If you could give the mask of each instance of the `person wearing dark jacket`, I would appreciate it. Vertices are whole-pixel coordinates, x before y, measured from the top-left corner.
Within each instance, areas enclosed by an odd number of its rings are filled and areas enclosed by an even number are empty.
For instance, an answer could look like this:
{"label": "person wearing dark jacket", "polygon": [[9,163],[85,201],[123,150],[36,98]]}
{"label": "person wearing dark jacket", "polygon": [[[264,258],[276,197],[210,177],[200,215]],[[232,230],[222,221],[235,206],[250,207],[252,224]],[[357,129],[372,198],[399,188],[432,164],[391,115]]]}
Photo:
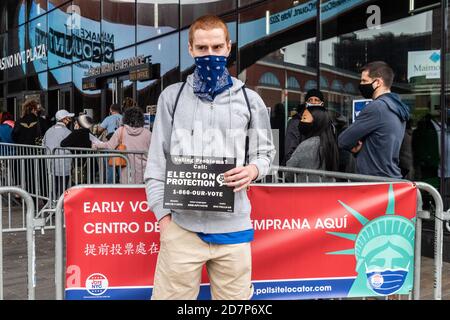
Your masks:
{"label": "person wearing dark jacket", "polygon": [[299,125],[301,116],[307,105],[308,106],[324,106],[324,98],[323,94],[320,90],[316,89],[312,89],[307,92],[305,99],[305,103],[300,105],[299,108],[298,113],[288,121],[286,132],[285,144],[284,151],[284,158],[281,165],[285,165],[286,163],[291,157],[293,153],[299,144],[303,141],[305,137],[300,134],[299,129]]}
{"label": "person wearing dark jacket", "polygon": [[18,144],[31,145],[40,145],[43,137],[45,133],[46,126],[43,119],[40,117],[38,117],[38,107],[39,105],[37,101],[33,99],[28,99],[30,100],[25,101],[22,107],[22,116],[16,123],[14,128],[12,132],[12,138],[14,142]]}
{"label": "person wearing dark jacket", "polygon": [[90,129],[93,124],[93,119],[86,115],[80,115],[75,122],[74,131],[69,134],[65,139],[61,141],[61,147],[68,147],[87,148],[91,148],[92,144],[90,136]]}
{"label": "person wearing dark jacket", "polygon": [[273,111],[273,115],[270,119],[271,126],[272,130],[278,130],[278,137],[279,159],[281,162],[283,155],[284,157],[285,137],[285,107],[283,103],[278,103],[274,106]]}
{"label": "person wearing dark jacket", "polygon": [[[92,118],[86,115],[81,115],[77,117],[74,125],[74,129],[65,139],[61,141],[61,147],[68,148],[91,148],[92,144],[90,136],[90,129],[93,124]],[[73,180],[74,184],[86,183],[89,181],[88,177],[89,175],[93,181],[98,170],[98,169],[95,163],[90,159],[81,159],[77,162],[75,162],[75,166],[73,172],[74,175]],[[86,151],[73,151],[72,149],[72,153],[81,154],[86,154]],[[88,161],[91,165],[87,166]],[[89,166],[90,170],[87,170]]]}
{"label": "person wearing dark jacket", "polygon": [[414,165],[413,158],[412,135],[412,121],[411,119],[406,122],[406,128],[403,140],[401,146],[399,156],[399,166],[401,170],[402,175],[405,179],[412,180],[414,179]]}
{"label": "person wearing dark jacket", "polygon": [[298,106],[300,110],[288,121],[286,131],[285,144],[284,148],[285,152],[282,156],[284,156],[281,164],[286,166],[286,163],[290,158],[297,147],[301,142],[303,140],[300,133],[298,129],[299,122],[304,109],[304,104]]}
{"label": "person wearing dark jacket", "polygon": [[394,77],[394,72],[385,62],[377,61],[368,64],[362,68],[361,82],[359,88],[364,98],[373,100],[360,113],[353,124],[340,135],[338,139],[339,147],[350,151],[356,155],[356,164],[357,172],[361,174],[397,178],[403,178],[399,164],[399,154],[405,131],[406,122],[409,118],[409,107],[401,101],[399,95],[390,92]]}
{"label": "person wearing dark jacket", "polygon": [[[299,131],[305,138],[295,150],[291,157],[287,162],[287,167],[332,171],[337,171],[339,163],[338,154],[338,150],[334,132],[333,124],[327,111],[323,106],[314,106],[306,108],[303,112],[299,125]],[[293,173],[288,172],[285,176],[287,182],[302,182],[306,181],[306,174],[296,174],[296,178]],[[322,181],[320,177],[313,175],[308,177],[308,182],[317,182]]]}

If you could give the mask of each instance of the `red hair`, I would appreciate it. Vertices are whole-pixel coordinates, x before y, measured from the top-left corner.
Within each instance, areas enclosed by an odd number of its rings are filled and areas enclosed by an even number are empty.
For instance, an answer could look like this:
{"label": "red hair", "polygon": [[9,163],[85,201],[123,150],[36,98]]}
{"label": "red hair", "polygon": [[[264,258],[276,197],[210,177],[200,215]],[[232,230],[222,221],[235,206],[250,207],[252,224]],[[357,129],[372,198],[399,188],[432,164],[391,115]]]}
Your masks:
{"label": "red hair", "polygon": [[225,34],[226,39],[226,43],[228,44],[230,40],[230,35],[227,26],[223,20],[216,16],[212,15],[205,15],[195,20],[191,26],[189,30],[189,43],[192,47],[193,43],[193,40],[195,31],[199,29],[206,30],[211,30],[217,28],[219,28],[223,30]]}

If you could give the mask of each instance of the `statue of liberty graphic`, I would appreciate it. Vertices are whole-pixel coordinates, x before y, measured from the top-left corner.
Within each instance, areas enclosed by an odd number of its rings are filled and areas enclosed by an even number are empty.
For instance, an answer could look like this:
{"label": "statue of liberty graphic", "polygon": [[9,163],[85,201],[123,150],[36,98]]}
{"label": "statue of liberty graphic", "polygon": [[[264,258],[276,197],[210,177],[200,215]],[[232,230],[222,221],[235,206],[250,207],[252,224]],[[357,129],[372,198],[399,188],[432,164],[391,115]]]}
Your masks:
{"label": "statue of liberty graphic", "polygon": [[397,294],[407,294],[411,291],[413,286],[415,218],[411,220],[401,216],[395,215],[395,200],[393,188],[391,183],[388,194],[388,203],[385,215],[374,219],[370,221],[352,208],[340,201],[338,202],[364,226],[357,235],[337,232],[326,232],[330,234],[354,241],[354,248],[346,250],[326,253],[336,255],[354,255],[356,259],[356,268],[357,276],[348,293],[348,297],[358,297]]}

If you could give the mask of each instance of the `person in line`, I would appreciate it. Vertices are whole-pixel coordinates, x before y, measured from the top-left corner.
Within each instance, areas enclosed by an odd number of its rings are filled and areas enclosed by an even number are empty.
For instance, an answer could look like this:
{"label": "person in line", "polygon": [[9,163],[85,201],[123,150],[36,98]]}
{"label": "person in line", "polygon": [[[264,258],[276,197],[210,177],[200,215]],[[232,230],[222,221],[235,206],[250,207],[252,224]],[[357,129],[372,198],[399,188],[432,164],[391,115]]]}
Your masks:
{"label": "person in line", "polygon": [[2,117],[0,124],[0,142],[5,143],[13,143],[12,134],[13,129],[15,124],[13,118],[13,116],[8,112],[3,112]]}
{"label": "person in line", "polygon": [[38,116],[39,104],[36,100],[32,99],[27,99],[22,106],[22,115],[18,122],[17,120],[12,133],[12,138],[15,144],[33,145],[41,145],[43,137],[45,133],[45,125],[42,118]]}
{"label": "person in line", "polygon": [[83,114],[76,118],[74,126],[74,131],[71,132],[65,139],[61,141],[61,147],[82,148],[91,148],[92,146],[90,129],[93,125],[93,121],[91,117],[87,115]]}
{"label": "person in line", "polygon": [[[99,139],[105,142],[109,140],[117,129],[122,125],[122,117],[123,117],[120,113],[120,106],[117,104],[112,104],[110,107],[110,115],[104,119],[102,123],[98,126],[97,130],[100,135]],[[110,184],[114,182],[119,180],[118,178],[120,174],[119,172],[119,168],[116,168],[115,173],[112,166],[108,166],[107,161],[105,161],[107,179],[107,183]]]}
{"label": "person in line", "polygon": [[362,68],[361,81],[359,88],[364,98],[373,99],[360,113],[353,124],[340,134],[338,142],[339,147],[352,152],[356,157],[356,170],[360,174],[402,179],[402,174],[399,165],[399,154],[405,131],[407,121],[410,115],[409,107],[403,103],[398,95],[390,91],[394,78],[394,72],[388,64],[382,61],[376,61],[368,64]]}
{"label": "person in line", "polygon": [[122,112],[124,113],[128,108],[135,107],[137,106],[135,100],[129,97],[125,97],[122,104]]}
{"label": "person in line", "polygon": [[[303,111],[299,125],[299,132],[305,138],[295,150],[290,158],[287,162],[288,167],[333,171],[337,171],[339,166],[338,149],[332,122],[326,109],[322,106],[310,106]],[[295,182],[294,173],[287,172],[285,176],[287,182]],[[316,182],[320,181],[319,177],[315,175],[310,175],[307,182]],[[302,182],[306,181],[306,174],[297,174],[297,182]]]}
{"label": "person in line", "polygon": [[123,117],[120,113],[120,106],[117,104],[112,104],[110,107],[110,115],[107,116],[99,126],[98,129],[98,133],[102,134],[101,133],[106,130],[107,131],[106,138],[108,140],[109,140],[117,129],[121,126],[122,122],[122,117]]}
{"label": "person in line", "polygon": [[[130,107],[125,110],[123,117],[123,126],[117,130],[108,142],[98,142],[93,144],[93,149],[114,149],[121,143],[125,145],[127,151],[146,151],[150,148],[151,136],[151,132],[147,129],[144,128],[144,115],[141,109],[137,107]],[[120,183],[128,183],[128,176],[130,179],[130,183],[140,184],[144,183],[143,179],[144,175],[144,171],[147,163],[147,153],[141,154],[138,153],[129,155],[128,156],[130,168],[128,167],[121,168],[121,172]]]}
{"label": "person in line", "polygon": [[[11,144],[13,143],[12,134],[12,132],[14,128],[15,123],[13,119],[13,116],[8,112],[3,112],[2,115],[2,119],[0,123],[0,143],[4,143]],[[9,156],[14,155],[14,147],[12,146],[4,145],[0,145],[0,156]]]}
{"label": "person in line", "polygon": [[[269,117],[266,106],[259,95],[254,91],[244,87],[244,83],[230,75],[226,67],[227,59],[231,51],[230,35],[226,24],[218,17],[209,15],[198,18],[189,29],[189,52],[194,59],[196,66],[194,73],[188,76],[186,82],[169,86],[160,94],[145,175],[145,181],[149,206],[159,222],[161,243],[154,280],[153,299],[196,299],[199,292],[202,268],[205,264],[211,284],[212,299],[251,299],[253,292],[251,277],[251,243],[254,233],[250,217],[251,206],[246,191],[247,186],[254,180],[263,178],[267,174],[275,156],[275,150],[272,139]],[[174,210],[163,208],[166,164],[174,155],[201,157],[210,154],[223,158],[236,158],[236,167],[224,173],[224,183],[234,191],[234,212],[212,212],[201,210]],[[236,137],[228,149],[221,142],[230,131],[243,133]],[[245,150],[247,132],[249,136],[248,163]],[[206,128],[212,134],[202,138]]]}
{"label": "person in line", "polygon": [[[285,107],[283,103],[278,103],[273,107],[272,114],[270,121],[272,130],[278,130],[278,151],[279,157],[283,157],[285,153],[284,149],[285,147],[285,125],[286,121],[285,116]],[[278,159],[277,164],[281,161],[284,159]],[[275,131],[274,134],[276,134]]]}
{"label": "person in line", "polygon": [[[58,150],[54,152],[54,148],[61,148],[61,143],[71,132],[67,127],[75,115],[63,109],[58,111],[55,115],[57,121],[55,125],[48,129],[43,138],[43,146],[47,147],[49,154],[54,154],[58,155],[71,154],[62,150]],[[68,186],[70,179],[71,166],[72,162],[70,158],[51,160],[48,168],[53,177],[55,194],[55,200],[59,198],[62,193]]]}
{"label": "person in line", "polygon": [[279,157],[284,156],[282,165],[285,165],[292,155],[295,150],[298,146],[304,139],[304,138],[299,131],[299,123],[304,110],[308,106],[324,106],[324,98],[323,94],[320,90],[314,89],[310,89],[306,94],[305,99],[305,103],[300,105],[299,108],[298,113],[291,118],[288,122],[286,132],[285,144],[284,151],[285,153]]}
{"label": "person in line", "polygon": [[[85,114],[81,114],[76,119],[74,125],[74,129],[65,139],[61,141],[61,146],[67,148],[79,148],[90,149],[92,146],[92,141],[95,137],[90,134],[90,129],[93,125],[93,121],[91,117]],[[74,162],[72,174],[72,183],[76,184],[91,183],[95,181],[95,177],[98,173],[99,175],[97,162],[93,159],[81,158]],[[70,150],[74,154],[87,154],[91,152],[82,150]],[[88,172],[88,166],[90,169]]]}

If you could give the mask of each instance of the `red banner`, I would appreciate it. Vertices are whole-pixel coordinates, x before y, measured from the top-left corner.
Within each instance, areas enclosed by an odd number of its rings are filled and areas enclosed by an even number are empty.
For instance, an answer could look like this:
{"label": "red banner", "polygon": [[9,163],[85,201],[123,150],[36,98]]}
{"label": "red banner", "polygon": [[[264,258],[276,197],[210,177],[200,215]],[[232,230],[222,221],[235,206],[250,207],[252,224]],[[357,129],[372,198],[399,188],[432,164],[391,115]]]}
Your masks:
{"label": "red banner", "polygon": [[[371,296],[398,293],[408,293],[412,287],[414,240],[414,221],[416,209],[416,187],[411,183],[389,184],[351,184],[290,186],[278,185],[253,185],[248,193],[252,206],[252,219],[256,237],[252,243],[254,299],[294,299]],[[66,299],[150,299],[159,244],[159,229],[153,214],[148,207],[144,188],[74,188],[65,193],[66,245]],[[209,285],[201,287],[199,299],[209,299]],[[205,285],[208,281],[205,272],[203,278]]]}

